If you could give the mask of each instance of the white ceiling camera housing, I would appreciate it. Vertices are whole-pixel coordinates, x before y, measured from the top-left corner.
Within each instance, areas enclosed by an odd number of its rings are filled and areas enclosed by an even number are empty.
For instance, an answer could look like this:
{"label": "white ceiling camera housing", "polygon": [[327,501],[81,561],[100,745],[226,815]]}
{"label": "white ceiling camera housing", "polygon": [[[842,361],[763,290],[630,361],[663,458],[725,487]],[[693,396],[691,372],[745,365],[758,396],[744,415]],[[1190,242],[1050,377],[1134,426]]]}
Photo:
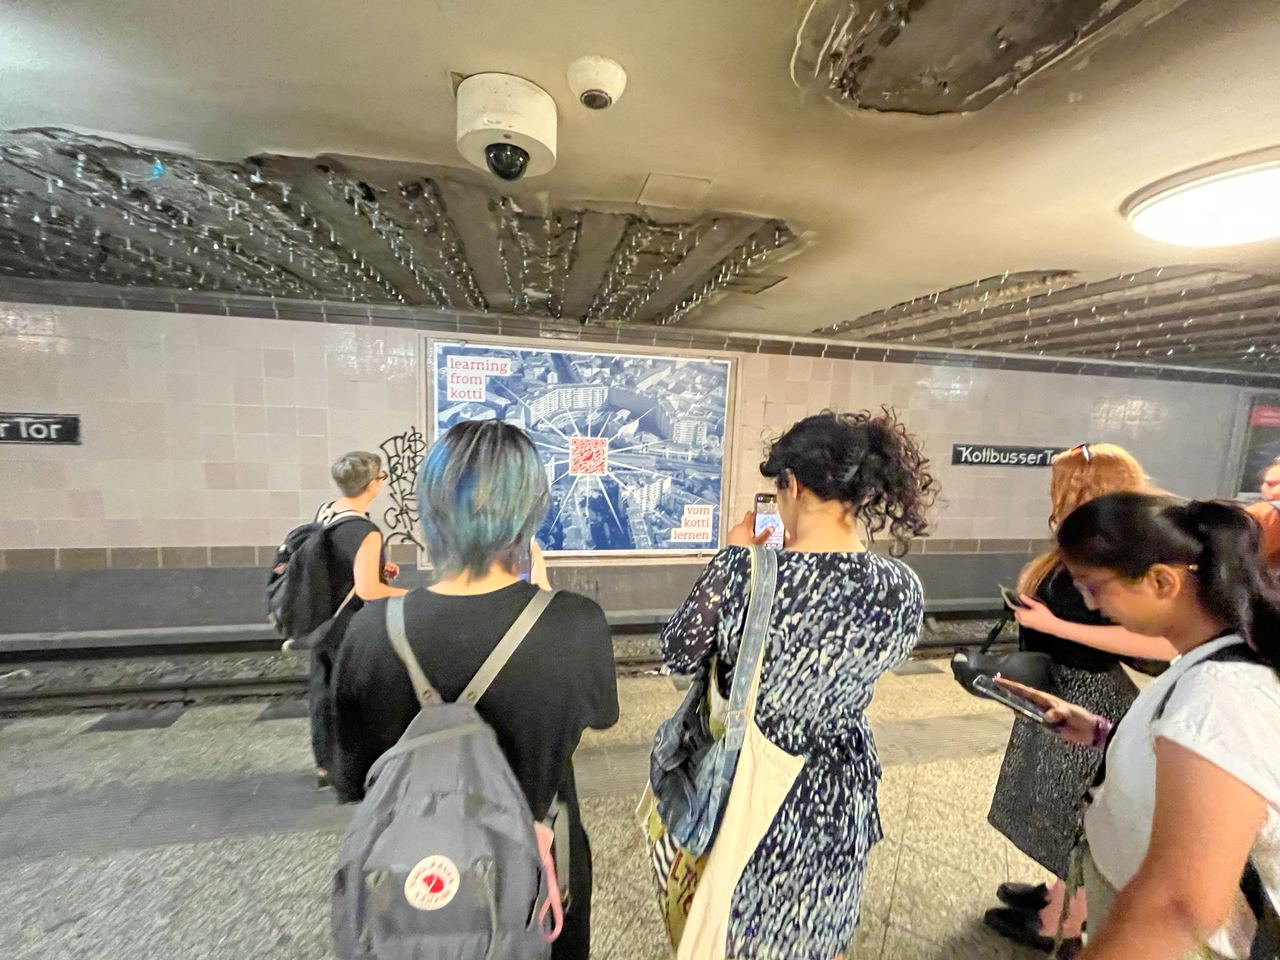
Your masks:
{"label": "white ceiling camera housing", "polygon": [[468,162],[506,181],[544,174],[551,170],[556,161],[557,135],[556,105],[552,97],[536,85],[520,77],[499,73],[483,73],[466,77],[457,88],[457,142],[460,153]]}
{"label": "white ceiling camera housing", "polygon": [[614,60],[600,56],[588,55],[576,59],[569,65],[567,73],[568,84],[574,95],[584,106],[594,110],[607,109],[620,98],[626,86],[627,78],[625,70]]}

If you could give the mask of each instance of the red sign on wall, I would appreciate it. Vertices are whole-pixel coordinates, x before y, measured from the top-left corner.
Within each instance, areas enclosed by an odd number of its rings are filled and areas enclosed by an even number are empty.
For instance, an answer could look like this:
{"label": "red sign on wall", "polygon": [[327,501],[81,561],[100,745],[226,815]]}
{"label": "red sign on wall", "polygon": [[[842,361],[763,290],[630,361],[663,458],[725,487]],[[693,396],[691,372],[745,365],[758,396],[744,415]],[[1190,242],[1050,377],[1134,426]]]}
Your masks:
{"label": "red sign on wall", "polygon": [[1250,420],[1251,426],[1260,427],[1280,427],[1280,406],[1258,404],[1253,406]]}

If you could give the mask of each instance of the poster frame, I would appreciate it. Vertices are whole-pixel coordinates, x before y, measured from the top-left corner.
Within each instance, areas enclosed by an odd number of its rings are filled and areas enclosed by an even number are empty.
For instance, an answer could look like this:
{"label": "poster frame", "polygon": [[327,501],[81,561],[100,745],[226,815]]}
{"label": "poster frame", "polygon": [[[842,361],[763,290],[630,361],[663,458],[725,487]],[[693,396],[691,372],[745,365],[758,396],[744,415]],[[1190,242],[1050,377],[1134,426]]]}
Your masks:
{"label": "poster frame", "polygon": [[[720,477],[720,499],[716,546],[704,548],[612,551],[590,550],[546,550],[545,555],[553,565],[560,566],[584,560],[603,564],[670,563],[704,563],[721,549],[730,525],[727,512],[733,501],[733,462],[739,379],[741,367],[738,356],[728,351],[695,351],[622,343],[612,344],[567,337],[517,338],[468,333],[452,335],[446,331],[432,331],[419,337],[419,410],[428,449],[436,438],[435,407],[435,344],[440,343],[613,356],[644,356],[714,360],[727,363],[728,371]],[[429,563],[424,547],[421,558]]]}

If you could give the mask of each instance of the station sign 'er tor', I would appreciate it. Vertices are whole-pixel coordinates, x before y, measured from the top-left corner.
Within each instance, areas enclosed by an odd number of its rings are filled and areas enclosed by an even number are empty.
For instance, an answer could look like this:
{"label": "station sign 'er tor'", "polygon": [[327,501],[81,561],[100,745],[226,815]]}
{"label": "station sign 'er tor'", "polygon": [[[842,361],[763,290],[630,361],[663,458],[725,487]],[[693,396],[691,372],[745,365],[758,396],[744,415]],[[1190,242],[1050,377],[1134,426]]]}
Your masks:
{"label": "station sign 'er tor'", "polygon": [[80,444],[80,419],[78,415],[0,412],[0,443],[57,444]]}

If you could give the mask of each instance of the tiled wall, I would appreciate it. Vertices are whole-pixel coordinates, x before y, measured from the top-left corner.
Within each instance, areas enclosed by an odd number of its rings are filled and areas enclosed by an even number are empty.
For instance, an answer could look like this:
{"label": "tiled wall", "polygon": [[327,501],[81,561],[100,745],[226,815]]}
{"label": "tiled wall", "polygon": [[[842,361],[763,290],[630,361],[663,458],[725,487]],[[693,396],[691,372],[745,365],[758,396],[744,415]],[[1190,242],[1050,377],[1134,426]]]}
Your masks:
{"label": "tiled wall", "polygon": [[[214,563],[215,548],[267,545],[331,495],[327,464],[346,449],[369,448],[418,422],[420,331],[402,327],[25,304],[0,304],[0,410],[81,414],[83,445],[75,447],[0,445],[0,485],[6,500],[0,519],[0,547],[8,551],[70,548],[40,564],[99,565],[99,548],[111,548],[123,566],[182,559]],[[1222,493],[1241,386],[784,355],[741,354],[730,488],[732,510],[739,514],[751,504],[764,442],[800,416],[824,407],[847,409],[892,404],[925,443],[945,492],[937,510],[936,548],[982,540],[992,549],[1027,549],[1045,534],[1047,470],[950,467],[952,442],[1067,445],[1086,440],[1119,442],[1136,452],[1159,483],[1182,494],[1207,495]],[[229,562],[230,552],[217,550],[218,563]]]}
{"label": "tiled wall", "polygon": [[1049,471],[1044,469],[954,466],[950,464],[952,444],[971,442],[1035,446],[1069,446],[1082,442],[1116,442],[1137,456],[1159,486],[1187,496],[1225,495],[1232,440],[1242,387],[975,368],[752,355],[743,358],[739,397],[734,482],[736,510],[746,510],[759,481],[757,468],[765,440],[802,415],[825,406],[847,410],[892,405],[923,444],[942,487],[933,536],[945,540],[999,540],[1047,537]]}

